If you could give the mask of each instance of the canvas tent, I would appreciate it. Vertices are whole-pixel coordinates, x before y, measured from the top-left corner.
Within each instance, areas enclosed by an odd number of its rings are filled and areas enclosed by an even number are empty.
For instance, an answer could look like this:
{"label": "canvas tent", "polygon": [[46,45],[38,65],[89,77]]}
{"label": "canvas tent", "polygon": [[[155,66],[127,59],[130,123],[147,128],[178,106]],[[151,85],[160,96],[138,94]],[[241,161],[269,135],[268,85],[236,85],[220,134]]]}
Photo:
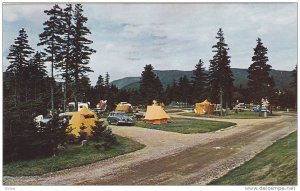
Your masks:
{"label": "canvas tent", "polygon": [[195,113],[200,115],[207,114],[213,114],[214,112],[215,106],[216,105],[211,103],[207,100],[204,101],[200,103],[196,103],[195,106]]}
{"label": "canvas tent", "polygon": [[170,117],[163,109],[161,106],[153,105],[151,106],[147,106],[147,112],[146,110],[144,121],[147,123],[156,124],[160,124],[167,123],[167,122]]}
{"label": "canvas tent", "polygon": [[69,122],[70,126],[72,129],[71,134],[74,134],[75,136],[79,136],[80,127],[83,125],[87,127],[84,131],[89,135],[91,134],[91,127],[94,126],[95,126],[95,121],[98,120],[96,114],[88,109],[88,108],[84,106],[80,111],[74,113],[70,121]]}
{"label": "canvas tent", "polygon": [[133,110],[132,105],[126,102],[120,102],[117,106],[115,110],[116,111],[120,112],[124,112],[128,113],[133,112]]}

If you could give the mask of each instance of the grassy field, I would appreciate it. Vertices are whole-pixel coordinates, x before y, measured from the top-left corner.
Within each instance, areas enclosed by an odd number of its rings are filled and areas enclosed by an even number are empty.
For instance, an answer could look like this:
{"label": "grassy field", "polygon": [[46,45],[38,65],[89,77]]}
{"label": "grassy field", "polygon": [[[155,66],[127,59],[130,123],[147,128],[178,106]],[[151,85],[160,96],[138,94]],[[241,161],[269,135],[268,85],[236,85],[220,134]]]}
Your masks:
{"label": "grassy field", "polygon": [[118,136],[118,144],[113,146],[111,149],[105,151],[103,150],[97,150],[94,146],[95,143],[91,143],[83,148],[79,145],[69,145],[67,149],[60,151],[55,157],[51,157],[33,160],[25,161],[14,162],[7,164],[3,165],[3,174],[11,176],[23,176],[40,175],[46,173],[64,169],[70,168],[87,164],[113,157],[138,150],[143,148],[146,146],[127,138]]}
{"label": "grassy field", "polygon": [[145,128],[161,130],[166,131],[176,132],[186,134],[199,133],[203,133],[217,130],[222,129],[235,125],[235,123],[225,122],[212,121],[193,119],[175,118],[171,118],[168,123],[159,125],[148,124],[143,122],[144,121],[137,121],[134,126],[137,126]]}
{"label": "grassy field", "polygon": [[171,109],[169,110],[164,110],[168,113],[172,113],[183,112],[183,110],[179,109]]}
{"label": "grassy field", "polygon": [[217,180],[212,182],[211,184],[216,185],[297,185],[297,133],[295,132],[288,136],[278,141],[268,148],[259,154],[254,158],[243,165],[233,170],[226,175]]}
{"label": "grassy field", "polygon": [[[258,112],[249,111],[245,111],[243,112],[239,112],[237,113],[231,112],[227,115],[226,116],[210,115],[198,115],[194,113],[181,113],[177,115],[180,115],[184,116],[199,117],[203,117],[214,118],[231,119],[258,119],[263,118],[261,115],[260,117]],[[271,115],[274,116],[274,115],[275,114]]]}

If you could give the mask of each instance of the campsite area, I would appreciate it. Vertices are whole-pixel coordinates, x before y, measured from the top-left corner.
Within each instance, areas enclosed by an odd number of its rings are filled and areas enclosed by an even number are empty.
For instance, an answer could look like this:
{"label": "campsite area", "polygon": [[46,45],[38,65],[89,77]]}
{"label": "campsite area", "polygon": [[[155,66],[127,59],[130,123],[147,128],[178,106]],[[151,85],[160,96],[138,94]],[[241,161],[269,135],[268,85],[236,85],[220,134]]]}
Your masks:
{"label": "campsite area", "polygon": [[50,185],[297,185],[297,123],[298,117],[297,82],[297,3],[273,4],[269,3],[113,3],[3,3],[4,28],[3,61],[3,186]]}
{"label": "campsite area", "polygon": [[[229,121],[237,124],[233,127],[219,131],[196,134],[183,134],[137,127],[133,126],[112,126],[112,131],[118,135],[130,138],[147,146],[140,150],[130,153],[91,164],[69,169],[44,174],[40,176],[20,177],[12,177],[4,176],[4,183],[7,185],[13,184],[20,185],[59,185],[69,184],[111,185],[146,185],[150,184],[175,185],[197,184],[204,185],[227,174],[229,171],[241,165],[250,160],[263,150],[282,138],[297,130],[296,115],[292,114],[281,113],[279,116],[263,119],[251,119],[247,120],[239,119],[213,119],[220,121]],[[256,180],[246,184],[281,184],[275,179],[262,179],[259,177],[251,177]],[[292,181],[286,184],[295,184],[296,178],[293,171],[289,171],[292,175]],[[280,171],[275,164],[268,169]],[[211,120],[210,118],[196,117],[202,120]],[[289,164],[291,169],[297,163]],[[180,117],[175,114],[171,114],[172,117]],[[291,160],[295,162],[292,158],[297,156],[290,155]],[[281,170],[285,172],[286,166]],[[271,162],[267,165],[273,165]]]}

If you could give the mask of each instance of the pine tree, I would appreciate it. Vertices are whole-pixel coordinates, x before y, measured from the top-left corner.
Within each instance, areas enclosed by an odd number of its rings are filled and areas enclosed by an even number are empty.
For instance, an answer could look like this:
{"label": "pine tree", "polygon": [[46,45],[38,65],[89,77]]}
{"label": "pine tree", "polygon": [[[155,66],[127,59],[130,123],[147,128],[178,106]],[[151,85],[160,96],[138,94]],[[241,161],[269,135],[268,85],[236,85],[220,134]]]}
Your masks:
{"label": "pine tree", "polygon": [[267,53],[268,49],[264,46],[260,38],[258,38],[257,41],[257,45],[254,49],[254,55],[252,58],[253,63],[252,63],[248,69],[248,84],[249,92],[251,92],[251,96],[252,100],[256,103],[260,103],[261,105],[261,99],[266,97],[269,98],[273,90],[274,85],[274,81],[269,72],[271,71],[271,65],[267,64],[268,60]]}
{"label": "pine tree", "polygon": [[170,89],[172,96],[172,101],[179,101],[180,99],[179,97],[180,91],[177,83],[176,80],[173,80],[171,87],[171,91]]}
{"label": "pine tree", "polygon": [[42,94],[41,96],[43,83],[44,82],[47,75],[47,74],[44,57],[45,57],[45,54],[37,51],[33,57],[31,60],[30,58],[28,70],[30,75],[29,76],[32,80],[31,79],[32,83],[29,83],[33,85],[33,91],[31,91],[35,94],[32,96],[36,101],[38,97],[40,101],[42,97]]}
{"label": "pine tree", "polygon": [[186,104],[191,102],[192,88],[191,84],[189,80],[185,74],[184,76],[179,78],[178,87],[178,88],[180,91],[179,95],[180,97],[180,101],[186,103]]}
{"label": "pine tree", "polygon": [[104,99],[105,89],[104,80],[101,74],[100,76],[99,74],[98,79],[96,83],[95,89],[97,93],[97,101],[102,100],[100,99]]}
{"label": "pine tree", "polygon": [[161,99],[162,91],[163,93],[163,88],[161,83],[158,77],[153,71],[153,67],[151,64],[144,66],[144,70],[141,75],[140,88],[140,93],[144,100],[144,104],[148,104],[152,103],[153,100],[157,100]]}
{"label": "pine tree", "polygon": [[81,102],[87,102],[91,96],[91,84],[90,80],[87,76],[83,76],[79,81],[77,86],[79,91],[78,93],[78,97]]}
{"label": "pine tree", "polygon": [[68,88],[69,90],[69,84],[72,79],[70,75],[70,67],[73,63],[72,50],[74,48],[73,44],[74,40],[74,26],[72,22],[73,11],[72,4],[67,4],[65,10],[64,8],[63,13],[61,19],[62,24],[63,22],[62,29],[64,34],[63,36],[63,40],[61,44],[61,49],[59,52],[59,61],[56,66],[60,71],[62,76],[65,81],[64,86],[64,110],[66,110],[66,106],[68,101],[67,99],[69,96],[68,92],[69,94]]}
{"label": "pine tree", "polygon": [[[18,101],[25,101],[23,100],[19,100],[21,99],[21,95],[26,95],[25,100],[27,99],[27,95],[28,91],[27,87],[28,85],[28,80],[27,80],[29,76],[28,71],[29,61],[30,57],[33,52],[33,50],[28,43],[28,36],[24,28],[23,28],[19,31],[19,35],[15,40],[14,44],[10,47],[9,51],[10,51],[7,57],[10,63],[10,65],[8,66],[6,71],[13,74],[14,88],[14,94],[15,100],[14,98],[15,106],[17,106]],[[25,87],[25,94],[23,91]]]}
{"label": "pine tree", "polygon": [[90,31],[85,25],[88,19],[83,14],[82,4],[77,4],[75,5],[74,18],[74,40],[73,44],[74,48],[71,53],[73,57],[73,63],[70,67],[70,73],[73,78],[74,76],[74,88],[75,108],[79,107],[78,106],[77,93],[78,93],[77,89],[77,85],[79,80],[84,74],[88,72],[92,72],[91,68],[88,66],[91,54],[97,52],[88,46],[89,45],[93,43],[90,39],[89,41],[86,36],[91,33]]}
{"label": "pine tree", "polygon": [[105,80],[104,85],[105,87],[109,88],[109,87],[110,83],[109,85],[110,81],[110,74],[109,76],[108,71],[105,76]]}
{"label": "pine tree", "polygon": [[205,70],[203,66],[203,61],[200,59],[198,63],[195,67],[195,70],[193,70],[192,82],[193,94],[193,102],[197,102],[202,101],[205,99],[206,78],[207,76],[205,72]]}
{"label": "pine tree", "polygon": [[44,27],[44,31],[39,35],[40,41],[41,42],[36,45],[41,46],[45,46],[44,50],[47,54],[46,62],[47,61],[51,62],[51,109],[54,110],[54,82],[55,84],[54,75],[54,67],[55,69],[57,63],[61,61],[60,50],[61,52],[61,45],[63,42],[62,36],[64,32],[63,28],[64,24],[62,21],[63,13],[61,8],[56,4],[55,4],[52,9],[43,11],[49,16],[49,20],[43,23]]}
{"label": "pine tree", "polygon": [[[221,28],[220,28],[218,32],[216,37],[218,40],[217,44],[212,46],[213,50],[215,53],[212,60],[210,60],[209,73],[209,79],[211,98],[213,102],[218,102],[219,99],[222,106],[224,106],[223,99],[224,99],[226,108],[230,104],[231,104],[232,95],[233,91],[233,74],[230,68],[230,56],[228,56],[228,51],[229,49],[227,44],[225,43],[224,34]],[[220,99],[217,98],[220,97]]]}

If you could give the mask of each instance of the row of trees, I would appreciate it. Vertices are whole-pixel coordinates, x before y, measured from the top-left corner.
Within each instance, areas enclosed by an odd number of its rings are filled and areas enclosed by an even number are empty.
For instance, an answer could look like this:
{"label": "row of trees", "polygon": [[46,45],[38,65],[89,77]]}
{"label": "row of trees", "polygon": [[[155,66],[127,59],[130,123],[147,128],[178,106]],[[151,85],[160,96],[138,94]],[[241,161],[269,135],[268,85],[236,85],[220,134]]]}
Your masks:
{"label": "row of trees", "polygon": [[[146,65],[141,77],[140,91],[143,98],[149,103],[153,99],[159,99],[169,103],[172,101],[186,102],[192,104],[196,102],[202,101],[207,98],[215,103],[219,103],[224,107],[231,107],[233,101],[238,100],[246,102],[252,102],[257,104],[261,103],[261,98],[267,98],[273,100],[275,104],[278,104],[288,97],[292,97],[293,93],[288,90],[284,92],[274,88],[275,86],[273,77],[270,75],[271,65],[267,64],[268,60],[267,53],[268,49],[263,44],[260,38],[257,39],[257,44],[254,50],[254,54],[252,58],[253,63],[248,67],[248,85],[246,88],[233,86],[234,77],[230,67],[230,57],[228,54],[229,47],[225,42],[224,33],[220,27],[216,37],[217,43],[212,46],[214,54],[213,58],[210,62],[208,74],[206,73],[201,58],[193,71],[192,79],[190,80],[185,76],[179,78],[178,82],[174,81],[171,86],[169,84],[164,92],[158,78],[153,72],[153,67],[150,65]],[[295,97],[297,80],[296,78],[297,74],[297,67],[293,73],[294,81],[291,85],[294,90],[294,97]],[[294,98],[289,102],[295,105],[296,99]]]}
{"label": "row of trees", "polygon": [[[97,52],[88,46],[93,42],[86,37],[92,32],[85,26],[88,19],[83,14],[82,4],[76,4],[74,8],[72,4],[67,4],[65,10],[55,4],[52,9],[43,11],[49,16],[49,19],[43,23],[44,27],[44,31],[39,36],[40,42],[36,45],[44,47],[44,52],[36,52],[34,56],[31,56],[34,52],[33,48],[29,45],[26,32],[24,28],[20,30],[19,35],[15,40],[14,44],[10,48],[7,58],[10,63],[6,71],[10,74],[11,87],[10,93],[14,98],[14,106],[21,102],[26,102],[33,98],[36,100],[39,94],[42,98],[41,90],[42,86],[50,90],[50,93],[45,91],[43,95],[50,95],[50,101],[51,109],[54,109],[55,103],[56,83],[54,77],[54,69],[57,69],[58,73],[64,80],[64,109],[66,109],[66,104],[69,98],[73,98],[77,105],[78,95],[78,91],[81,81],[86,81],[85,74],[92,71],[88,65],[90,58],[90,54]],[[47,76],[45,62],[51,63],[50,69],[51,71],[50,76]],[[30,95],[34,91],[34,96]]]}
{"label": "row of trees", "polygon": [[[91,33],[86,26],[87,18],[83,16],[83,12],[82,5],[78,4],[75,5],[67,4],[64,10],[56,4],[52,9],[43,11],[49,16],[48,20],[43,23],[44,29],[39,36],[40,42],[36,45],[43,47],[43,51],[36,51],[29,45],[28,36],[24,28],[19,31],[19,35],[10,47],[7,58],[10,63],[6,71],[6,79],[4,85],[4,111],[3,116],[4,162],[29,159],[54,155],[57,151],[58,145],[65,144],[68,140],[68,124],[61,120],[56,113],[52,113],[52,120],[45,126],[36,124],[33,119],[38,115],[46,115],[49,113],[48,108],[52,110],[57,109],[59,105],[64,105],[64,109],[69,100],[76,100],[88,101],[86,93],[90,92],[90,80],[85,74],[92,71],[88,65],[91,54],[96,52],[88,46],[93,42],[88,40],[87,35]],[[116,139],[109,129],[101,123],[97,123],[93,129],[92,138],[98,141],[111,142],[110,144],[116,143]],[[46,63],[50,63],[51,76],[48,76],[46,69]],[[59,77],[63,79],[64,83],[56,81],[54,77]],[[58,75],[54,76],[55,68]]]}

